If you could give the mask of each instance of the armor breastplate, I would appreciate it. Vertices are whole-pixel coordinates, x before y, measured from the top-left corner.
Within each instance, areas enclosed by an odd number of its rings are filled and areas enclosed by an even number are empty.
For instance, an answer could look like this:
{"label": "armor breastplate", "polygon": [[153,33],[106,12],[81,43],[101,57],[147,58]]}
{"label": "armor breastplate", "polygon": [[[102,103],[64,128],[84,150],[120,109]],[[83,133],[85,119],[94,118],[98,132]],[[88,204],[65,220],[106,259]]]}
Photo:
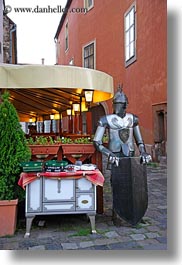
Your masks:
{"label": "armor breastplate", "polygon": [[133,127],[133,115],[131,114],[126,114],[124,118],[122,118],[115,114],[111,115],[108,115],[107,118],[108,124],[111,129],[117,129],[115,130],[128,128],[130,127]]}
{"label": "armor breastplate", "polygon": [[110,141],[109,145],[112,151],[115,152],[122,152],[125,156],[129,156],[130,154],[130,152],[134,152],[133,133],[133,115],[129,113],[127,113],[123,119],[115,114],[107,116],[108,127],[110,132]]}

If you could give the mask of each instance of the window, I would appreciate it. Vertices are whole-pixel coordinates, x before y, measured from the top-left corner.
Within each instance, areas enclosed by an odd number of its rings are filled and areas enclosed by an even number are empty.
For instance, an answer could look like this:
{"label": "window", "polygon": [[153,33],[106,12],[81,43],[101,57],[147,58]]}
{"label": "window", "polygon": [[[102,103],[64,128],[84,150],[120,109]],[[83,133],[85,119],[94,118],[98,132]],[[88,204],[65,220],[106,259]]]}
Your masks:
{"label": "window", "polygon": [[87,10],[88,11],[94,7],[94,0],[84,0],[84,6]]}
{"label": "window", "polygon": [[95,69],[95,42],[91,42],[93,43],[90,43],[87,45],[83,47],[83,67],[88,68]]}
{"label": "window", "polygon": [[136,10],[136,6],[134,5],[132,5],[129,10],[125,13],[124,18],[124,22],[125,48],[125,66],[127,66],[134,62],[136,59],[136,20],[135,16]]}
{"label": "window", "polygon": [[69,38],[68,34],[69,36],[68,29],[68,21],[65,26],[65,51],[67,51],[69,47],[69,39],[68,36]]}

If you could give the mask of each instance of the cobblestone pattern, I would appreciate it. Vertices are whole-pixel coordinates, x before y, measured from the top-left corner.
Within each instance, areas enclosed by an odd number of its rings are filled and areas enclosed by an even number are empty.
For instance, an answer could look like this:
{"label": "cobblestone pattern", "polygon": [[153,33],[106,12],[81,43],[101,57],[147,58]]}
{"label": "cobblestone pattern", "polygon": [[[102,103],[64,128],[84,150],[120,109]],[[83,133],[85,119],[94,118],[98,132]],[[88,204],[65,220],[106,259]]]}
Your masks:
{"label": "cobblestone pattern", "polygon": [[[145,223],[141,223],[134,227],[126,225],[115,226],[112,221],[112,201],[110,183],[110,171],[104,169],[104,172],[106,180],[104,186],[104,214],[98,214],[96,217],[96,224],[97,234],[90,234],[90,224],[85,216],[86,215],[66,215],[56,216],[36,217],[34,220],[30,238],[24,238],[25,228],[25,220],[19,220],[19,227],[13,237],[0,237],[0,249],[5,250],[78,250],[82,249],[89,250],[154,250],[167,250],[167,171],[165,163],[157,167],[148,166],[148,185],[149,199],[148,208],[144,218]],[[39,227],[37,223],[41,220],[45,220],[45,227]]]}

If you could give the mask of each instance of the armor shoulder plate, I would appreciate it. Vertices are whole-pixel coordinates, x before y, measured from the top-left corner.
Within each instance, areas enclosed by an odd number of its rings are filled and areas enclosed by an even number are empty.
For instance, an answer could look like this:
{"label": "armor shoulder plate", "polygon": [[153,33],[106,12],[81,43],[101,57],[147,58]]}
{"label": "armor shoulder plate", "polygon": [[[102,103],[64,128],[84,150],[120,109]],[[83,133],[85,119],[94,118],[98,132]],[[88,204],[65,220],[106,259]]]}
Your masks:
{"label": "armor shoulder plate", "polygon": [[98,125],[104,127],[106,127],[108,124],[107,117],[106,116],[102,116],[98,122]]}
{"label": "armor shoulder plate", "polygon": [[138,116],[133,114],[133,126],[137,126],[139,122]]}

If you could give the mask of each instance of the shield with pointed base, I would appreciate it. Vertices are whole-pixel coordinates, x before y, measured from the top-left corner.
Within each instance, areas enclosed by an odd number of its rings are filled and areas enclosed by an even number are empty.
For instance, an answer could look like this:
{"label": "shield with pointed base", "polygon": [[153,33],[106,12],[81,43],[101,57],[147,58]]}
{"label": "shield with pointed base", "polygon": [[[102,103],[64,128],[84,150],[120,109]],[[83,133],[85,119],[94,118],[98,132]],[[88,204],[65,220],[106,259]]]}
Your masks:
{"label": "shield with pointed base", "polygon": [[141,165],[139,158],[128,158],[124,158],[120,158],[119,167],[112,166],[112,181],[113,203],[113,209],[119,216],[130,224],[135,225],[140,222],[146,211],[148,206],[148,199],[147,180],[147,176],[146,165]]}

